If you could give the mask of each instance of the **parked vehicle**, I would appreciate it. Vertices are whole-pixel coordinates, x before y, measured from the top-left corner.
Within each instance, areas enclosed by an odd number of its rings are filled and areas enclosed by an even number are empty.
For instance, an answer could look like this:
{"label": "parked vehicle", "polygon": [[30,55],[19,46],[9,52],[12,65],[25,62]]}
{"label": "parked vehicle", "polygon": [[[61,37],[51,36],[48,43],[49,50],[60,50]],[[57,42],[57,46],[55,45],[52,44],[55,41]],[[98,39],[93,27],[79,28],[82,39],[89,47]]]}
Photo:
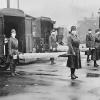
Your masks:
{"label": "parked vehicle", "polygon": [[[9,68],[9,62],[7,61],[8,53],[7,45],[5,43],[5,39],[9,39],[11,31],[11,29],[15,29],[17,34],[16,33],[16,37],[18,40],[19,47],[18,48],[19,52],[25,53],[29,53],[33,52],[33,48],[36,48],[36,50],[40,48],[40,49],[45,51],[45,50],[49,49],[48,46],[49,48],[48,44],[49,45],[48,41],[50,33],[50,32],[53,28],[53,25],[55,22],[48,18],[40,17],[42,18],[36,18],[26,14],[21,10],[17,9],[9,8],[5,8],[0,10],[0,70],[5,70]],[[35,35],[32,33],[36,32],[36,34]],[[37,46],[41,46],[41,48],[39,47]]]}

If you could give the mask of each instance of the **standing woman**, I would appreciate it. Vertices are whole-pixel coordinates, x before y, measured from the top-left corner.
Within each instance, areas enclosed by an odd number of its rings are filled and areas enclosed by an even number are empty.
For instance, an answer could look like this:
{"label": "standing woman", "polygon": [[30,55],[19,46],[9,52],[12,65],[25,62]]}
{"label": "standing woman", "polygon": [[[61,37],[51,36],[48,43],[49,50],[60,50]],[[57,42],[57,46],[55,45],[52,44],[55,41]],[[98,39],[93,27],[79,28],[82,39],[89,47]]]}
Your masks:
{"label": "standing woman", "polygon": [[[92,48],[94,48],[94,37],[92,33],[92,29],[88,29],[88,33],[86,35],[86,47],[90,49],[87,51],[86,52],[87,58],[87,62],[91,61],[90,60],[89,57],[91,54]],[[92,60],[92,55],[91,58]]]}
{"label": "standing woman", "polygon": [[81,68],[81,60],[79,47],[80,41],[76,30],[76,26],[72,26],[71,29],[71,31],[69,35],[67,41],[68,39],[68,48],[69,46],[68,54],[67,67],[69,67],[71,72],[71,79],[75,79],[78,78],[75,74],[75,69],[77,69]]}
{"label": "standing woman", "polygon": [[17,58],[18,60],[17,56],[18,58],[18,40],[14,37],[16,37],[16,33],[15,29],[12,29],[11,32],[11,36],[8,42],[8,47],[10,60],[10,67],[11,75],[14,76],[15,76],[16,73],[15,73]]}
{"label": "standing woman", "polygon": [[96,61],[100,59],[100,29],[96,29],[95,32],[95,41],[94,45],[95,43],[94,48],[96,49],[92,50],[92,53],[93,57],[92,58],[94,62],[94,67],[98,67],[99,66]]}

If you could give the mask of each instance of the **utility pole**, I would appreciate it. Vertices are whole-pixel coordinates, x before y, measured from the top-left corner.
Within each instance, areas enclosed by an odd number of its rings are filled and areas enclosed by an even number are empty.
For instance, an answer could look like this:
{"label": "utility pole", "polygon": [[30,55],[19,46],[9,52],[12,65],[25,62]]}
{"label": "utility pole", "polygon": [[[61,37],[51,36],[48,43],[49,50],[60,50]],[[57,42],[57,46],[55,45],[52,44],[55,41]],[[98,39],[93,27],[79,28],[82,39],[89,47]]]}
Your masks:
{"label": "utility pole", "polygon": [[19,10],[19,0],[17,0],[17,7]]}
{"label": "utility pole", "polygon": [[99,19],[99,29],[100,27],[100,7],[98,11]]}
{"label": "utility pole", "polygon": [[10,0],[7,0],[7,8],[10,8]]}

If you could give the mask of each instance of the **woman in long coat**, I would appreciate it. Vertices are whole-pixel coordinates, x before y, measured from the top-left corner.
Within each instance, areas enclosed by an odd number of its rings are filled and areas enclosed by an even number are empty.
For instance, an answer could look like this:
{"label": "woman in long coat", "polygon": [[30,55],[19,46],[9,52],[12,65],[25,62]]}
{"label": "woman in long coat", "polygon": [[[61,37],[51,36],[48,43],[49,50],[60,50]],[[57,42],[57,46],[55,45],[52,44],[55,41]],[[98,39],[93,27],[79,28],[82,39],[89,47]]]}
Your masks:
{"label": "woman in long coat", "polygon": [[92,58],[94,62],[94,67],[98,67],[99,66],[96,61],[100,59],[100,29],[96,29],[95,32],[95,43],[94,48],[96,49],[92,50],[92,53],[93,57]]}
{"label": "woman in long coat", "polygon": [[79,47],[80,41],[77,34],[76,29],[75,25],[74,27],[73,25],[71,28],[71,31],[69,35],[67,41],[68,39],[68,48],[69,46],[68,54],[67,67],[69,67],[71,72],[71,79],[75,79],[78,78],[75,74],[75,69],[77,69],[81,68],[81,60]]}

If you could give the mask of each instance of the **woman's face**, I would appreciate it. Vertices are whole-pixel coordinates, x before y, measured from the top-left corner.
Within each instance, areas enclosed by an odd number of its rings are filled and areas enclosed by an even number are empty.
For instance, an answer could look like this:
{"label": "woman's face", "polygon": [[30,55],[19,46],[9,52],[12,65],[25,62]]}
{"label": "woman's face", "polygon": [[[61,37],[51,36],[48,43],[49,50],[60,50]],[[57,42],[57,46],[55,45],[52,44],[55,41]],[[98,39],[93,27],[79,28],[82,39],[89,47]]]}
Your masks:
{"label": "woman's face", "polygon": [[11,36],[14,38],[15,38],[16,34],[16,32],[13,32]]}

